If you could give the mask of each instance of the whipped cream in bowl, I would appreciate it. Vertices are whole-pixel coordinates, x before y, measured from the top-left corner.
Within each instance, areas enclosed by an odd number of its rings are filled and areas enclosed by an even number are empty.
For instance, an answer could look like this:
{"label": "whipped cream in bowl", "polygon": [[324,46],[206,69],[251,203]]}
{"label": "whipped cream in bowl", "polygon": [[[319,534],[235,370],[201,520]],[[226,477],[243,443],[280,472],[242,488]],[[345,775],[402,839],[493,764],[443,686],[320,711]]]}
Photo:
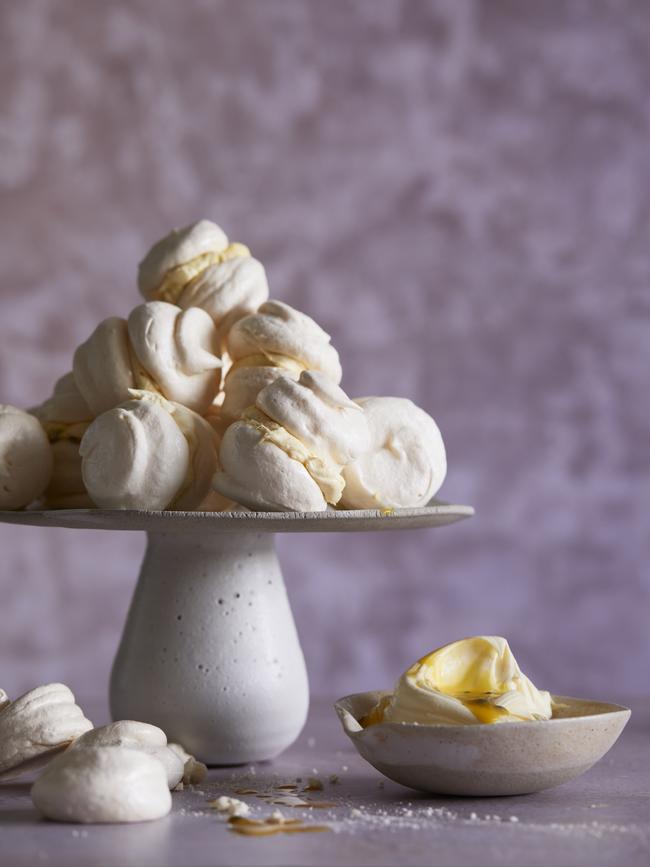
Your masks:
{"label": "whipped cream in bowl", "polygon": [[630,717],[630,710],[615,704],[553,695],[537,688],[519,667],[505,638],[496,636],[477,636],[448,644],[422,657],[401,675],[393,691],[376,691],[348,695],[334,704],[344,730],[361,756],[384,775],[403,785],[429,793],[474,796],[514,795],[538,791],[566,782],[589,769],[612,747]]}

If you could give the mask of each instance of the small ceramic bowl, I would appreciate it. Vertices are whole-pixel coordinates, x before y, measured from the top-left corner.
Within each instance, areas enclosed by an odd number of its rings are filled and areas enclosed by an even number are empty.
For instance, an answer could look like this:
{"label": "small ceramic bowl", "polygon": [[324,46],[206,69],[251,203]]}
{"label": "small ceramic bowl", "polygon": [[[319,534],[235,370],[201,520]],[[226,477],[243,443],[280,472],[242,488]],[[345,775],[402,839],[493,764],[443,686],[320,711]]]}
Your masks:
{"label": "small ceramic bowl", "polygon": [[553,695],[554,713],[552,720],[542,721],[468,725],[421,725],[406,723],[379,723],[364,729],[359,722],[386,692],[367,692],[347,696],[336,702],[335,707],[344,729],[362,757],[388,778],[405,786],[428,793],[469,796],[498,796],[531,793],[561,784],[583,773],[603,757],[616,741],[630,717],[630,709],[618,705]]}

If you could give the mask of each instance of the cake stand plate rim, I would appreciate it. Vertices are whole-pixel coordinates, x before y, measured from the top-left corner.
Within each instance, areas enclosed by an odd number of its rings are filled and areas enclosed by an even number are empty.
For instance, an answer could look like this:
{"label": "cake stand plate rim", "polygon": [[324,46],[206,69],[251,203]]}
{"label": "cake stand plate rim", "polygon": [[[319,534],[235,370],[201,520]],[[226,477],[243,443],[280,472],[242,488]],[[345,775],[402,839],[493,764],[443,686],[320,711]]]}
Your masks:
{"label": "cake stand plate rim", "polygon": [[42,526],[75,529],[125,530],[159,532],[176,532],[192,530],[206,532],[263,532],[277,533],[296,532],[328,532],[431,528],[459,521],[474,515],[474,508],[468,505],[453,504],[433,500],[428,506],[390,510],[354,510],[304,513],[296,512],[251,512],[247,511],[225,512],[112,510],[102,509],[75,509],[0,511],[0,522],[18,525]]}

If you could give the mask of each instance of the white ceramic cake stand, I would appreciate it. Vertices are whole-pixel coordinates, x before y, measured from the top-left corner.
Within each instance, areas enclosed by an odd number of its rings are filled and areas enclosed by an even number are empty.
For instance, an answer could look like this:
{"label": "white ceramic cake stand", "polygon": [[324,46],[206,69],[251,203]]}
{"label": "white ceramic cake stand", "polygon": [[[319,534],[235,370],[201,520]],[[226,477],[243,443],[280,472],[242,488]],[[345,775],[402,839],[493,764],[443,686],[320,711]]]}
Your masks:
{"label": "white ceramic cake stand", "polygon": [[64,528],[147,531],[148,545],[111,676],[110,703],[113,718],[142,720],[160,726],[168,736],[208,764],[234,764],[271,758],[286,748],[298,737],[306,718],[309,696],[305,664],[274,546],[275,533],[342,532],[408,529],[443,526],[473,515],[472,507],[435,503],[426,507],[385,512],[375,511],[335,511],[324,513],[256,513],[150,512],[91,509],[43,511],[0,512],[0,520],[10,523]]}

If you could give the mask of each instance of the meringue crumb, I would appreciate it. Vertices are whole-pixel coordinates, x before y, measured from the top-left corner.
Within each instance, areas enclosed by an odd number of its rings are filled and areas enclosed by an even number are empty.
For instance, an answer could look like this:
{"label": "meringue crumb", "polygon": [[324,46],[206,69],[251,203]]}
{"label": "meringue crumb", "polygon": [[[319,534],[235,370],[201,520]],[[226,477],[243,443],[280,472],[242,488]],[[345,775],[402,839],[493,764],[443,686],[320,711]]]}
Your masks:
{"label": "meringue crumb", "polygon": [[307,745],[310,749],[311,748],[315,747],[316,743],[316,739],[313,737],[308,737],[307,740]]}
{"label": "meringue crumb", "polygon": [[220,813],[226,814],[231,817],[240,817],[247,816],[250,812],[250,808],[248,804],[238,799],[222,795],[213,800],[208,801],[208,805]]}
{"label": "meringue crumb", "polygon": [[519,822],[519,818],[516,816],[511,816],[510,815],[509,820],[511,823],[515,823]]}

